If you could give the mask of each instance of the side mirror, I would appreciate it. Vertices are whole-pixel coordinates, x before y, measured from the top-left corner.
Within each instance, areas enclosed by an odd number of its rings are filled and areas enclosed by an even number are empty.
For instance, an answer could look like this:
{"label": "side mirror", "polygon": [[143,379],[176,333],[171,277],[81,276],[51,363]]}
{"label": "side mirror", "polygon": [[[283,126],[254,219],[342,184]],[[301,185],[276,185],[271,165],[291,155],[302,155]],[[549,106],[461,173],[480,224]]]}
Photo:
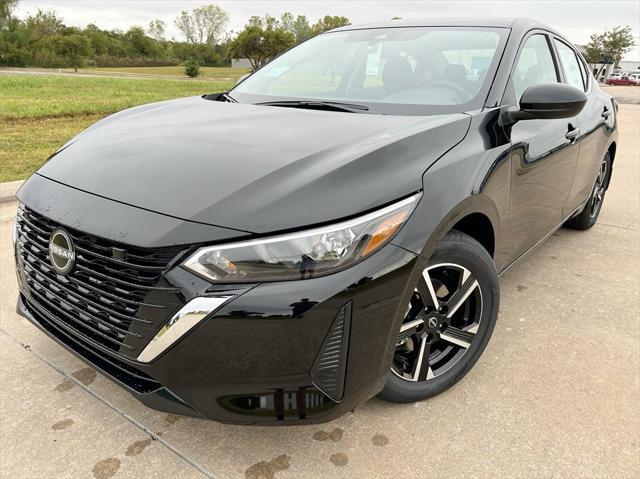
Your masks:
{"label": "side mirror", "polygon": [[572,86],[560,83],[546,83],[530,86],[523,94],[520,100],[520,109],[507,112],[508,118],[513,122],[529,119],[557,119],[570,118],[579,114],[582,110],[587,100],[585,93],[581,90]]}

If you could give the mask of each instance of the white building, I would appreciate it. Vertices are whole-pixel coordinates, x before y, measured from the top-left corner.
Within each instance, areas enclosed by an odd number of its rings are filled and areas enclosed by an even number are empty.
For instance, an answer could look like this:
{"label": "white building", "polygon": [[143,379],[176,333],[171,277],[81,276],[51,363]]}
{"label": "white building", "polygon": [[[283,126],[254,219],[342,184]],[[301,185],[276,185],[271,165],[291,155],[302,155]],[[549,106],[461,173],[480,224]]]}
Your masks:
{"label": "white building", "polygon": [[232,59],[231,62],[231,67],[234,68],[252,68],[252,66],[248,58],[243,58],[241,59]]}
{"label": "white building", "polygon": [[640,73],[640,61],[621,61],[619,65],[621,71],[630,73],[632,72],[636,73]]}

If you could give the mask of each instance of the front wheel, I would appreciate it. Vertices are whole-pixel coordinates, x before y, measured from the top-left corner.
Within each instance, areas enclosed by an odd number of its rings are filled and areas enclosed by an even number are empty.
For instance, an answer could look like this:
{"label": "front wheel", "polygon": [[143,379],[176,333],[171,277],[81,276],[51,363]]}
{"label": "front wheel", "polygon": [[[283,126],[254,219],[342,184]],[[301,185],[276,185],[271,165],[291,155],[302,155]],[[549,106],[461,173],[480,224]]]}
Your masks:
{"label": "front wheel", "polygon": [[390,373],[386,385],[379,395],[381,399],[393,402],[413,402],[439,394],[460,380],[474,365],[486,347],[495,326],[499,304],[499,285],[493,261],[487,251],[476,241],[467,235],[457,231],[450,232],[438,247],[418,280],[397,337],[396,348]]}

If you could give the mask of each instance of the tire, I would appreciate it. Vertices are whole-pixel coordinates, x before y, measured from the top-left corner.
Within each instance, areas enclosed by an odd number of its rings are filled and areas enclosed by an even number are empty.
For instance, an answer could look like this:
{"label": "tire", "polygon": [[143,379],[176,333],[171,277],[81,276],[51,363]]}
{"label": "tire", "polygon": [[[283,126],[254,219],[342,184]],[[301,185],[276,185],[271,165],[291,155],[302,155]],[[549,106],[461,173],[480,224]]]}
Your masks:
{"label": "tire", "polygon": [[608,187],[611,174],[611,161],[610,154],[607,153],[601,162],[600,169],[588,201],[583,210],[577,215],[566,222],[567,227],[579,230],[586,230],[590,228],[596,223],[603,205],[605,195]]}
{"label": "tire", "polygon": [[[400,329],[391,370],[386,384],[377,397],[390,402],[403,403],[419,401],[441,393],[455,384],[473,367],[483,352],[494,330],[499,307],[499,284],[494,264],[491,257],[482,245],[469,236],[458,231],[451,231],[436,249],[419,280],[407,309],[407,314]],[[440,305],[440,311],[436,310],[435,304]],[[427,278],[432,287],[428,287]]]}

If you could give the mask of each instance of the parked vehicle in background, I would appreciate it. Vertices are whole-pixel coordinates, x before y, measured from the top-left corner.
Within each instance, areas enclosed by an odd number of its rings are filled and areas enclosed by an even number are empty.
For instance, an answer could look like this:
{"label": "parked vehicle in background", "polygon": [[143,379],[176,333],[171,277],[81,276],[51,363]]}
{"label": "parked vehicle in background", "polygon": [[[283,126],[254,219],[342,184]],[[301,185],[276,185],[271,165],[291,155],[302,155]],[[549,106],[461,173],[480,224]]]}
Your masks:
{"label": "parked vehicle in background", "polygon": [[[500,294],[498,276],[564,224],[585,231],[597,222],[615,161],[617,134],[616,102],[598,86],[579,51],[558,32],[531,20],[498,19],[453,19],[403,20],[341,28],[316,36],[281,55],[228,91],[136,107],[110,116],[80,134],[55,153],[21,188],[13,241],[20,289],[17,310],[27,319],[152,408],[243,425],[325,422],[347,412],[375,395],[392,402],[416,402],[445,391],[468,373],[485,350],[496,324]],[[571,354],[571,337],[549,330],[539,338],[562,344],[561,354]],[[535,374],[556,374],[541,357]],[[501,363],[494,373],[515,365]],[[545,331],[544,317],[535,326]]]}
{"label": "parked vehicle in background", "polygon": [[635,84],[636,86],[640,85],[640,73],[629,74],[629,80]]}
{"label": "parked vehicle in background", "polygon": [[617,78],[611,77],[604,82],[608,85],[619,85],[621,86],[638,85],[638,80],[634,78],[632,78],[628,76],[624,76]]}

